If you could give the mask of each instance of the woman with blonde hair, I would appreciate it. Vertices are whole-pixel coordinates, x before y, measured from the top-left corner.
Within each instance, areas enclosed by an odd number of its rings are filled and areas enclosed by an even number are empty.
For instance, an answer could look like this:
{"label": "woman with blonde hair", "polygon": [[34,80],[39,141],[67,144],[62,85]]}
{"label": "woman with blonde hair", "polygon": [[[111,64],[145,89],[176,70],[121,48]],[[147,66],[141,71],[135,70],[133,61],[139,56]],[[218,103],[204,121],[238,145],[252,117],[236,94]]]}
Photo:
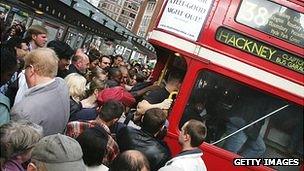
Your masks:
{"label": "woman with blonde hair", "polygon": [[86,84],[86,79],[81,75],[76,73],[72,73],[68,75],[67,75],[64,80],[66,81],[69,91],[70,97],[70,121],[74,114],[82,109],[82,106],[80,102],[85,96]]}
{"label": "woman with blonde hair", "polygon": [[97,102],[97,98],[100,91],[104,89],[106,85],[105,82],[105,81],[98,79],[93,79],[90,83],[88,90],[86,92],[88,97],[85,99],[84,99],[81,101],[82,109],[78,111],[72,116],[70,117],[70,121],[81,120],[94,120],[97,116],[97,106],[98,108]]}

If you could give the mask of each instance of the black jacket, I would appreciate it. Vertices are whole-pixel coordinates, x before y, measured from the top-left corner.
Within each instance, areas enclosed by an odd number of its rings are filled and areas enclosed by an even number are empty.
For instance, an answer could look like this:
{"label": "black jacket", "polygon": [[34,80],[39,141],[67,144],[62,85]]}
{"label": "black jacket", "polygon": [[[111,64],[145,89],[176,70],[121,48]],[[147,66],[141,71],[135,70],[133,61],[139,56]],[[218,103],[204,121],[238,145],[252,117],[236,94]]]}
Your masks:
{"label": "black jacket", "polygon": [[70,64],[69,67],[69,69],[63,73],[60,73],[62,78],[64,78],[68,75],[72,73],[77,73],[83,76],[86,75],[82,73],[74,66],[76,65]]}
{"label": "black jacket", "polygon": [[117,137],[117,142],[121,151],[122,152],[128,150],[136,150],[140,151],[145,154],[150,164],[151,170],[157,170],[161,167],[171,158],[171,154],[169,150],[169,149],[165,143],[153,137],[153,136],[146,132],[142,130],[138,130],[130,127],[123,127],[119,132],[116,137]]}
{"label": "black jacket", "polygon": [[70,114],[69,121],[73,121],[76,120],[76,116],[75,113],[76,113],[82,109],[82,104],[80,102],[78,103],[73,99],[70,97]]}

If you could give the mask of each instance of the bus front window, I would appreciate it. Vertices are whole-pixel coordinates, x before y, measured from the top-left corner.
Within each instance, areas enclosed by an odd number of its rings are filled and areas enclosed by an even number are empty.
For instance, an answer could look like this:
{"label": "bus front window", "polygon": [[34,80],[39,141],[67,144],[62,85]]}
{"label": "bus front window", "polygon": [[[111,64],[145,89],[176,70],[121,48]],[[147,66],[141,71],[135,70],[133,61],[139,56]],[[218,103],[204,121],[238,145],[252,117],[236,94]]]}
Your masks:
{"label": "bus front window", "polygon": [[224,149],[248,158],[265,157],[271,158],[278,157],[287,157],[285,158],[296,157],[303,158],[303,106],[292,104],[263,92],[261,92],[251,87],[247,86],[229,78],[210,71],[201,71],[198,77],[195,85],[190,96],[182,117],[179,124],[180,128],[188,119],[196,119],[205,122],[208,128],[208,134],[205,142],[214,144]]}

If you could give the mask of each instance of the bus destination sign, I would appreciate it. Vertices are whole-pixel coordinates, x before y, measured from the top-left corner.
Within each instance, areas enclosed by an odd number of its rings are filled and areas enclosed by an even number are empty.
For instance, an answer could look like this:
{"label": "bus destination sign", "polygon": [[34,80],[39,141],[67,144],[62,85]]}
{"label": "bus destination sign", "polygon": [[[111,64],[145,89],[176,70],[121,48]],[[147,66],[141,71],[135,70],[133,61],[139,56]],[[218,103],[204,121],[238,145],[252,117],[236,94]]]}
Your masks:
{"label": "bus destination sign", "polygon": [[233,47],[249,53],[254,55],[260,58],[267,60],[285,67],[289,69],[293,70],[302,74],[304,74],[304,60],[302,57],[294,55],[285,51],[279,49],[275,47],[243,35],[222,27],[220,27],[217,31],[216,36],[216,40],[223,43]]}
{"label": "bus destination sign", "polygon": [[236,17],[236,21],[245,25],[266,33],[287,41],[298,46],[304,47],[304,14],[271,1],[261,0],[243,0],[239,10]]}

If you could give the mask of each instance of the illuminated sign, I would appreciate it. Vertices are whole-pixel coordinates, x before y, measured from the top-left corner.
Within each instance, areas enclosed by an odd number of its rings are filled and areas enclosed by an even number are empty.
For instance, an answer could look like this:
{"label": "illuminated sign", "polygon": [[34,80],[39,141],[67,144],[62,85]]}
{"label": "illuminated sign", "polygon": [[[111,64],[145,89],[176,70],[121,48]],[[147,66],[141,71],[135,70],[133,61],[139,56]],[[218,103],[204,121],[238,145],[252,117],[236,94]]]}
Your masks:
{"label": "illuminated sign", "polygon": [[300,57],[274,47],[264,43],[258,41],[248,37],[232,31],[222,27],[217,30],[216,36],[216,40],[223,43],[244,51],[254,55],[258,57],[272,62],[278,64],[287,68],[298,72],[304,74],[304,59]]}
{"label": "illuminated sign", "polygon": [[243,0],[237,15],[236,17],[236,21],[258,30],[274,36],[285,40],[301,47],[304,47],[304,14],[276,3],[270,1],[262,0]]}
{"label": "illuminated sign", "polygon": [[189,39],[195,41],[196,41],[200,33],[202,27],[207,17],[208,12],[212,5],[212,0],[168,0],[158,25],[157,27],[171,32]]}

